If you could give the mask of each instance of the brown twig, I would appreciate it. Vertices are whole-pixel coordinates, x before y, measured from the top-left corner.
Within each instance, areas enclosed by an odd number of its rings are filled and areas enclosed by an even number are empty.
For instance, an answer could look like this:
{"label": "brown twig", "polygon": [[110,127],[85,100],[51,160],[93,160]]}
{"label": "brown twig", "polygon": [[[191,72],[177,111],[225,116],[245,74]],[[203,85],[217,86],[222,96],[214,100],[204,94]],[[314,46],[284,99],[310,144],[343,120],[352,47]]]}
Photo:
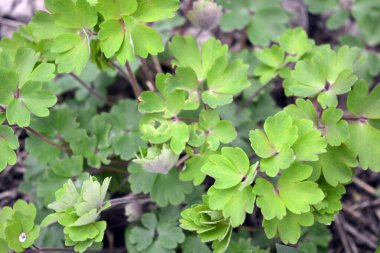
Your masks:
{"label": "brown twig", "polygon": [[345,232],[344,228],[343,228],[341,220],[340,215],[337,215],[335,219],[334,224],[338,231],[339,236],[343,245],[345,252],[346,253],[353,253],[351,248],[349,242],[347,235]]}
{"label": "brown twig", "polygon": [[163,71],[162,66],[161,68],[161,64],[157,56],[152,56],[153,63],[156,71],[158,73],[162,73]]}
{"label": "brown twig", "polygon": [[184,155],[181,159],[180,158],[176,164],[177,169],[178,168],[183,164],[184,164],[186,160],[190,158],[190,156],[186,154],[187,155]]}
{"label": "brown twig", "polygon": [[357,229],[348,223],[347,222],[343,222],[343,225],[346,231],[349,233],[356,239],[361,243],[366,245],[372,249],[376,249],[377,248],[377,244],[376,242],[377,238],[373,236],[369,235],[365,235],[357,230]]}
{"label": "brown twig", "polygon": [[261,87],[252,95],[248,98],[246,104],[247,106],[254,101],[254,99],[261,95],[263,91],[267,89],[270,85],[269,81],[268,83]]}
{"label": "brown twig", "polygon": [[[110,62],[111,64],[124,78],[125,79],[130,82],[134,93],[135,97],[138,98],[141,92],[141,89],[137,82],[137,81],[132,71],[131,69],[132,74],[133,74],[131,78],[130,77],[129,72],[127,67],[127,73],[118,63],[111,61]],[[136,80],[135,81],[135,83],[133,83],[132,79]],[[128,65],[130,69],[130,66],[127,62],[126,66]],[[137,83],[137,87],[136,85]]]}
{"label": "brown twig", "polygon": [[0,17],[0,24],[6,26],[14,28],[19,28],[17,27],[27,24],[25,23],[11,19],[6,18],[2,17]]}
{"label": "brown twig", "polygon": [[356,177],[353,178],[353,183],[357,186],[362,189],[368,193],[372,195],[375,195],[376,193],[376,189],[368,184],[362,180]]}
{"label": "brown twig", "polygon": [[30,127],[25,127],[24,129],[31,133],[43,141],[52,146],[62,151],[67,152],[67,148],[58,144],[55,143],[40,133],[34,129]]}
{"label": "brown twig", "polygon": [[109,104],[109,102],[106,97],[105,97],[102,95],[95,89],[89,84],[85,82],[85,81],[75,74],[74,73],[70,73],[70,76],[80,84],[92,95],[103,102],[103,103],[108,104]]}
{"label": "brown twig", "polygon": [[136,97],[137,98],[139,97],[142,91],[142,90],[138,83],[134,73],[131,67],[128,61],[125,65],[127,70],[128,74],[133,90]]}
{"label": "brown twig", "polygon": [[147,197],[143,195],[138,196],[134,195],[129,195],[124,197],[112,199],[104,202],[104,204],[109,203],[112,205],[110,206],[123,205],[133,202],[137,202],[136,201],[145,203],[146,202],[147,202],[151,200]]}
{"label": "brown twig", "polygon": [[[41,253],[58,252],[76,252],[74,249],[70,248],[40,248],[38,249],[28,249],[23,252],[26,253]],[[126,250],[124,249],[106,249],[102,250],[86,250],[87,253],[103,253],[114,252],[112,253],[119,252],[126,252]]]}

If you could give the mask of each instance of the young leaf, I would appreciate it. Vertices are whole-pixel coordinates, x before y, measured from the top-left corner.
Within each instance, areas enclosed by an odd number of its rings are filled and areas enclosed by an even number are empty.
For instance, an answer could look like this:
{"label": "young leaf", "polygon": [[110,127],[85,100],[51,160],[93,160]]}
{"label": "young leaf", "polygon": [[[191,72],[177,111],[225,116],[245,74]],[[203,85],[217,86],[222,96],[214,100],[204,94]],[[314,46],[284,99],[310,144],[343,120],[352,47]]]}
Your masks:
{"label": "young leaf", "polygon": [[19,146],[19,142],[13,131],[10,127],[4,125],[0,125],[0,153],[2,154],[0,158],[0,173],[9,163],[9,165],[13,165],[17,162],[17,158],[16,154],[14,150],[18,148]]}
{"label": "young leaf", "polygon": [[267,119],[264,124],[264,131],[260,130],[255,130],[250,132],[250,137],[251,145],[256,154],[262,158],[260,166],[263,171],[269,176],[273,177],[277,175],[280,170],[288,168],[295,159],[293,150],[290,148],[296,141],[298,137],[298,129],[293,123],[292,119],[285,112],[281,112]]}
{"label": "young leaf", "polygon": [[248,173],[250,167],[249,160],[246,154],[239,148],[223,147],[220,155],[214,155],[210,156],[209,160],[201,169],[202,172],[214,178],[215,178],[214,188],[219,189],[227,189],[236,186],[242,182],[246,177]]}
{"label": "young leaf", "polygon": [[362,60],[359,49],[343,46],[336,52],[327,47],[321,49],[310,58],[297,62],[295,69],[291,73],[291,77],[285,80],[284,86],[288,94],[303,97],[311,97],[318,96],[318,101],[322,106],[323,108],[330,107],[336,107],[338,102],[336,96],[349,92],[357,79],[356,75],[354,74],[355,68],[359,65]]}
{"label": "young leaf", "polygon": [[223,212],[223,216],[230,219],[230,223],[232,227],[237,227],[242,224],[243,224],[247,213],[251,214],[253,212],[255,200],[256,196],[253,194],[252,187],[250,186],[242,188],[239,185],[234,187],[226,189],[217,189],[214,185],[209,189],[207,193],[209,197],[209,205],[212,210],[220,210]]}
{"label": "young leaf", "polygon": [[89,59],[90,55],[90,43],[89,38],[76,34],[67,33],[60,36],[55,39],[51,47],[51,52],[56,55],[55,61],[58,66],[58,72],[63,73],[75,72],[76,74],[80,74],[86,65]]}
{"label": "young leaf", "polygon": [[[285,170],[283,174],[281,175],[276,188],[266,180],[261,178],[257,180],[253,190],[254,193],[258,195],[256,203],[262,210],[263,215],[266,220],[272,220],[273,218],[282,219],[287,214],[285,207],[293,213],[298,214],[311,212],[310,206],[318,203],[323,200],[324,196],[323,192],[318,188],[318,184],[306,180],[311,176],[313,168],[310,166],[297,163]],[[277,206],[274,209],[273,207],[274,200]]]}
{"label": "young leaf", "polygon": [[264,220],[263,223],[264,229],[266,234],[268,238],[274,238],[278,234],[282,242],[287,244],[289,243],[293,244],[297,243],[297,242],[301,235],[301,226],[306,227],[310,226],[314,224],[314,218],[312,213],[306,213],[298,215],[292,213],[288,213],[283,219],[279,220],[280,219]]}
{"label": "young leaf", "polygon": [[363,80],[359,80],[355,85],[352,91],[349,93],[347,101],[347,106],[351,113],[352,113],[356,116],[360,117],[364,117],[372,119],[380,119],[380,86],[376,86],[369,94],[369,85]]}
{"label": "young leaf", "polygon": [[[192,189],[192,185],[187,182],[181,182],[178,178],[178,172],[175,170],[171,170],[167,175],[157,174],[152,173],[145,171],[139,166],[135,164],[133,164],[128,167],[128,170],[131,174],[128,179],[131,184],[131,188],[134,193],[149,193],[152,200],[156,202],[158,205],[163,207],[168,205],[169,203],[173,205],[178,205],[185,200],[185,195],[191,193]],[[177,190],[173,191],[173,186]]]}
{"label": "young leaf", "polygon": [[370,168],[372,170],[377,172],[380,171],[380,150],[379,146],[380,142],[380,130],[372,125],[364,123],[359,121],[349,124],[350,137],[347,142],[347,145],[358,157],[361,168],[366,169]]}
{"label": "young leaf", "polygon": [[128,160],[134,157],[138,151],[140,147],[142,148],[146,146],[146,142],[141,139],[139,132],[138,125],[141,115],[137,111],[137,102],[127,99],[122,101],[113,107],[110,112],[111,117],[110,122],[112,126],[110,132],[110,142],[115,154],[119,155],[123,160]]}
{"label": "young leaf", "polygon": [[327,145],[325,139],[321,137],[321,133],[313,127],[313,122],[309,120],[295,120],[294,122],[298,129],[298,134],[299,136],[296,142],[292,146],[297,161],[314,161],[318,160],[318,155],[326,152],[326,147]]}
{"label": "young leaf", "polygon": [[[224,0],[220,2],[228,9],[221,19],[221,27],[223,31],[228,32],[236,29],[240,30],[247,26],[248,31],[247,31],[249,40],[254,44],[265,46],[278,35],[282,33],[285,29],[285,25],[288,21],[288,16],[281,5],[281,1],[277,0],[269,2],[263,1],[253,2],[245,1],[239,2],[228,0]],[[265,27],[267,28],[264,32],[261,28]]]}
{"label": "young leaf", "polygon": [[87,0],[79,0],[75,1],[69,0],[51,0],[49,5],[47,5],[47,9],[52,13],[55,23],[62,27],[66,28],[79,30],[82,29],[89,29],[93,28],[96,24],[98,19],[96,11],[94,7],[89,4]]}
{"label": "young leaf", "polygon": [[314,168],[313,178],[318,179],[323,173],[323,177],[326,182],[333,186],[337,186],[339,182],[340,183],[345,184],[349,183],[352,179],[353,173],[352,168],[358,165],[356,158],[354,153],[344,145],[340,145],[342,146],[336,147],[327,146],[327,152],[321,155],[320,156],[318,161],[311,163]]}

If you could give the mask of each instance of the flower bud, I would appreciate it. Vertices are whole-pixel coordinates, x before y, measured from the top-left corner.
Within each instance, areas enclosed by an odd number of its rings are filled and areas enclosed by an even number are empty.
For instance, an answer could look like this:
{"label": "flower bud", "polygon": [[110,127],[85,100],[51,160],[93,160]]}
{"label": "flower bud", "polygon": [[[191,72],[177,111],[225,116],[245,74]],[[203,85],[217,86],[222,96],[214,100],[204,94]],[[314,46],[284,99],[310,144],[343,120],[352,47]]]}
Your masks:
{"label": "flower bud", "polygon": [[141,153],[141,157],[133,160],[133,162],[141,165],[144,170],[155,173],[163,174],[167,174],[175,165],[178,160],[179,156],[174,153],[167,145],[163,145],[161,148],[157,147],[151,147],[147,149]]}
{"label": "flower bud", "polygon": [[131,202],[125,206],[125,214],[127,218],[128,222],[134,222],[140,220],[141,217],[143,212],[141,203],[137,202]]}
{"label": "flower bud", "polygon": [[216,27],[219,23],[222,15],[222,7],[217,5],[216,3],[208,0],[197,0],[193,5],[193,6],[192,10],[188,13],[188,17],[192,24],[200,29],[209,31]]}

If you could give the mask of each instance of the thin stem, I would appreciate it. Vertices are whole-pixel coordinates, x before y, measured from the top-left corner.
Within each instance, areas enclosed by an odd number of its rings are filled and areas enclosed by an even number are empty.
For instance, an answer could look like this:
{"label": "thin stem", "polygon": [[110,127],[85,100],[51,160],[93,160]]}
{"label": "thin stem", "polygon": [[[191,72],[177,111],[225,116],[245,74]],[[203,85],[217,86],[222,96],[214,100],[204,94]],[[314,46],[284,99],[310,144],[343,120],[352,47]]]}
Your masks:
{"label": "thin stem", "polygon": [[25,127],[24,129],[31,133],[43,141],[52,146],[65,152],[67,152],[67,149],[65,147],[55,143],[40,133],[34,129],[30,127]]}
{"label": "thin stem", "polygon": [[[35,249],[28,249],[23,252],[26,253],[41,253],[58,252],[76,252],[74,249],[70,248],[37,248]],[[99,253],[116,252],[125,252],[125,250],[123,249],[104,249],[102,250],[87,250],[84,252],[91,253]]]}
{"label": "thin stem", "polygon": [[190,158],[190,156],[186,154],[187,155],[184,155],[181,159],[180,158],[176,164],[177,169],[178,168],[183,164]]}
{"label": "thin stem", "polygon": [[268,83],[263,86],[252,95],[249,97],[246,104],[249,105],[249,103],[252,103],[254,99],[261,95],[262,92],[267,89],[270,85],[269,81]]}
{"label": "thin stem", "polygon": [[344,120],[351,121],[355,121],[366,122],[368,119],[364,117],[357,117],[350,115],[345,115],[341,118]]}
{"label": "thin stem", "polygon": [[143,71],[145,76],[146,76],[148,80],[147,83],[152,83],[154,82],[154,78],[147,62],[145,59],[141,58],[140,61],[141,59],[141,63],[142,71]]}
{"label": "thin stem", "polygon": [[[136,86],[137,80],[135,84],[133,84],[131,78],[129,76],[128,72],[125,71],[119,64],[112,61],[110,61],[111,64],[125,79],[131,83],[134,94],[136,98],[138,98],[141,92],[141,89],[137,83],[137,88]],[[129,67],[129,64],[128,65]],[[134,78],[134,75],[133,76]]]}
{"label": "thin stem", "polygon": [[119,198],[112,199],[104,202],[104,204],[109,203],[111,204],[111,206],[127,204],[138,201],[145,202],[151,201],[150,200],[150,199],[144,196],[139,196],[132,195],[128,196]]}
{"label": "thin stem", "polygon": [[95,89],[89,84],[87,83],[74,73],[70,73],[70,76],[80,84],[91,94],[95,97],[102,101],[103,103],[108,104],[109,104],[106,97],[103,96]]}
{"label": "thin stem", "polygon": [[2,17],[0,17],[0,24],[6,26],[14,28],[19,28],[17,27],[27,24],[25,23],[11,19],[6,18]]}
{"label": "thin stem", "polygon": [[177,117],[176,119],[181,121],[188,122],[199,122],[199,120],[195,118],[180,117]]}
{"label": "thin stem", "polygon": [[133,90],[136,97],[137,99],[140,95],[142,90],[138,83],[136,78],[133,72],[129,63],[128,61],[125,65],[128,72],[128,74]]}
{"label": "thin stem", "polygon": [[155,68],[157,73],[162,73],[163,71],[159,60],[157,56],[152,56],[153,61],[154,65]]}

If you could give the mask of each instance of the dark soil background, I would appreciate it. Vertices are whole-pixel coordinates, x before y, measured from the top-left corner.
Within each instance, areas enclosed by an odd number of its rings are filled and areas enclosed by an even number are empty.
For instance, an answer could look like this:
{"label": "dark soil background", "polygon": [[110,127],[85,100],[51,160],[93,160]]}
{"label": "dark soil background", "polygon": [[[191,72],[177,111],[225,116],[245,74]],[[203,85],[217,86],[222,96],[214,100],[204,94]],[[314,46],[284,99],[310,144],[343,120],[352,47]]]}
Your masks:
{"label": "dark soil background", "polygon": [[[347,187],[347,192],[343,199],[343,209],[330,227],[332,231],[333,239],[329,248],[329,252],[362,253],[373,253],[377,247],[379,231],[380,215],[380,174],[369,171],[356,170],[357,173],[352,184]],[[309,14],[302,0],[284,0],[284,7],[293,14],[292,26],[303,26],[310,36],[319,44],[324,43],[337,44],[337,38],[339,34],[358,34],[354,24],[349,21],[342,29],[333,32],[328,30],[325,25],[326,16]],[[18,26],[28,21],[36,10],[43,8],[43,0],[0,0],[0,37],[10,37]],[[18,198],[28,198],[18,192],[18,185],[22,180],[25,169],[23,161],[27,154],[22,147],[18,152],[18,162],[15,166],[6,168],[0,175],[0,207],[10,205]],[[251,48],[244,31],[239,31],[226,34],[217,29],[211,33],[205,32],[200,35],[200,39],[205,39],[211,35],[217,37],[230,46],[231,50],[238,51],[244,48]],[[286,99],[282,92],[280,82],[272,93],[278,104],[282,107],[292,101]],[[196,34],[197,30],[188,23],[173,33],[188,34]],[[181,15],[187,13],[191,8],[193,0],[182,0]],[[20,130],[16,133],[20,136],[21,148],[23,145],[24,132]],[[371,48],[370,50],[380,54],[380,48]],[[165,69],[165,63],[162,67]]]}

